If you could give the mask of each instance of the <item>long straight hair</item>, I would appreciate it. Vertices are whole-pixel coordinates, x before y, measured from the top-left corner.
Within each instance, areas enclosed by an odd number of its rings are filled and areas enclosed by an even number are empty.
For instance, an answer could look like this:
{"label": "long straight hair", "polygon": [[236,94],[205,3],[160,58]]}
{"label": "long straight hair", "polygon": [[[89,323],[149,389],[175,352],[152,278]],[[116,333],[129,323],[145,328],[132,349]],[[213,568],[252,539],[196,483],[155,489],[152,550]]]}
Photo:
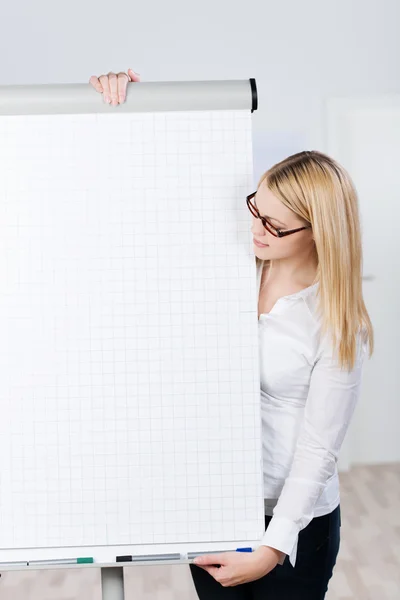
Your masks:
{"label": "long straight hair", "polygon": [[264,182],[272,193],[286,206],[308,223],[311,224],[318,263],[317,274],[319,307],[322,319],[322,332],[330,334],[340,365],[345,368],[351,369],[355,364],[357,352],[357,338],[360,333],[369,346],[370,355],[373,350],[373,328],[363,299],[362,288],[362,249],[357,191],[347,171],[329,156],[317,151],[305,151],[291,156],[272,167],[261,177],[258,187]]}

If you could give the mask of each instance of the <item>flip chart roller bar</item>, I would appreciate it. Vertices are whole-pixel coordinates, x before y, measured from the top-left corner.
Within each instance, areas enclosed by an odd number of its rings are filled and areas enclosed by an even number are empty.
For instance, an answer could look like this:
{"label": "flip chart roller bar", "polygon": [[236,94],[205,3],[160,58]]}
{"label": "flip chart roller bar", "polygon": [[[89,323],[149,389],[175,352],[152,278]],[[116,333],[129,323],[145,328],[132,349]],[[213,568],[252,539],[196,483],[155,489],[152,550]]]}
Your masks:
{"label": "flip chart roller bar", "polygon": [[208,110],[256,110],[258,104],[256,79],[241,80],[209,81],[167,82],[129,83],[126,102],[115,107],[104,103],[99,95],[90,84],[56,84],[0,86],[0,115],[37,114],[77,114],[123,112],[191,111]]}

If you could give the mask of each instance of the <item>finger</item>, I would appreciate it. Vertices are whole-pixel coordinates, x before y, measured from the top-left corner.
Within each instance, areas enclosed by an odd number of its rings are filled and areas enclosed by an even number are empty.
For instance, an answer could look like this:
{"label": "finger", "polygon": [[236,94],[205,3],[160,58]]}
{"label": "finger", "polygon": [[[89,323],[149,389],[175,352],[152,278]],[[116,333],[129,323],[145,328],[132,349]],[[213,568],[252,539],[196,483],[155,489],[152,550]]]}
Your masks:
{"label": "finger", "polygon": [[194,559],[194,563],[199,566],[208,566],[206,565],[212,566],[219,565],[224,563],[224,555],[222,554],[212,554],[210,555],[205,555],[199,556]]}
{"label": "finger", "polygon": [[203,554],[203,556],[198,556],[193,560],[194,564],[199,566],[200,567],[220,565],[221,564],[220,559],[221,555],[219,554]]}
{"label": "finger", "polygon": [[90,77],[89,82],[94,88],[97,92],[102,93],[103,93],[103,88],[97,76],[94,75]]}
{"label": "finger", "polygon": [[110,89],[109,80],[107,75],[100,75],[99,79],[101,86],[102,84],[104,101],[109,104],[111,101],[111,94]]}
{"label": "finger", "polygon": [[121,72],[117,74],[118,87],[118,99],[119,103],[123,103],[124,102],[126,98],[126,94],[127,86],[129,80],[129,76],[124,72]]}
{"label": "finger", "polygon": [[114,107],[118,104],[118,85],[117,76],[115,73],[111,72],[108,74],[109,86],[110,84],[111,99],[111,103]]}
{"label": "finger", "polygon": [[226,568],[222,567],[212,566],[200,566],[198,567],[207,572],[219,583],[224,587],[236,586],[240,583],[239,579],[234,577],[228,572]]}
{"label": "finger", "polygon": [[140,82],[140,74],[139,74],[135,72],[131,69],[129,67],[128,71],[128,75],[130,79],[130,81],[135,82]]}
{"label": "finger", "polygon": [[201,568],[206,571],[217,581],[218,581],[220,576],[219,572],[220,570],[218,567],[214,566],[202,566]]}

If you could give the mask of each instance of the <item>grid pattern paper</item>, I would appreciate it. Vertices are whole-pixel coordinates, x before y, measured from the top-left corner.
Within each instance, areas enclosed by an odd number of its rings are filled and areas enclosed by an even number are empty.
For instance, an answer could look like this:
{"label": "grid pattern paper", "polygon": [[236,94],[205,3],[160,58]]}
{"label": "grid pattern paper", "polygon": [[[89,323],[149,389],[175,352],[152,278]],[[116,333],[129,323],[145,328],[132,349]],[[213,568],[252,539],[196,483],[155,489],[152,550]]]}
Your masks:
{"label": "grid pattern paper", "polygon": [[0,116],[0,529],[0,549],[110,546],[129,544],[160,544],[260,539],[263,528],[259,386],[255,267],[251,248],[250,219],[244,198],[252,189],[251,122],[249,110],[143,114]]}

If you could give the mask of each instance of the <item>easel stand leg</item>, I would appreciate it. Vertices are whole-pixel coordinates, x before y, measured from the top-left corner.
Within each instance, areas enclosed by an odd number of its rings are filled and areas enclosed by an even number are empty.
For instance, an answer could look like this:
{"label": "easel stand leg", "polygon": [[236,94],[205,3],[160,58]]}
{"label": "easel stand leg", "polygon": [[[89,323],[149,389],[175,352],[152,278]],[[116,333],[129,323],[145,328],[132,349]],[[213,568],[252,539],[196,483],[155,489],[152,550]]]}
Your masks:
{"label": "easel stand leg", "polygon": [[124,592],[123,567],[105,567],[101,568],[102,590],[102,600],[124,600]]}

